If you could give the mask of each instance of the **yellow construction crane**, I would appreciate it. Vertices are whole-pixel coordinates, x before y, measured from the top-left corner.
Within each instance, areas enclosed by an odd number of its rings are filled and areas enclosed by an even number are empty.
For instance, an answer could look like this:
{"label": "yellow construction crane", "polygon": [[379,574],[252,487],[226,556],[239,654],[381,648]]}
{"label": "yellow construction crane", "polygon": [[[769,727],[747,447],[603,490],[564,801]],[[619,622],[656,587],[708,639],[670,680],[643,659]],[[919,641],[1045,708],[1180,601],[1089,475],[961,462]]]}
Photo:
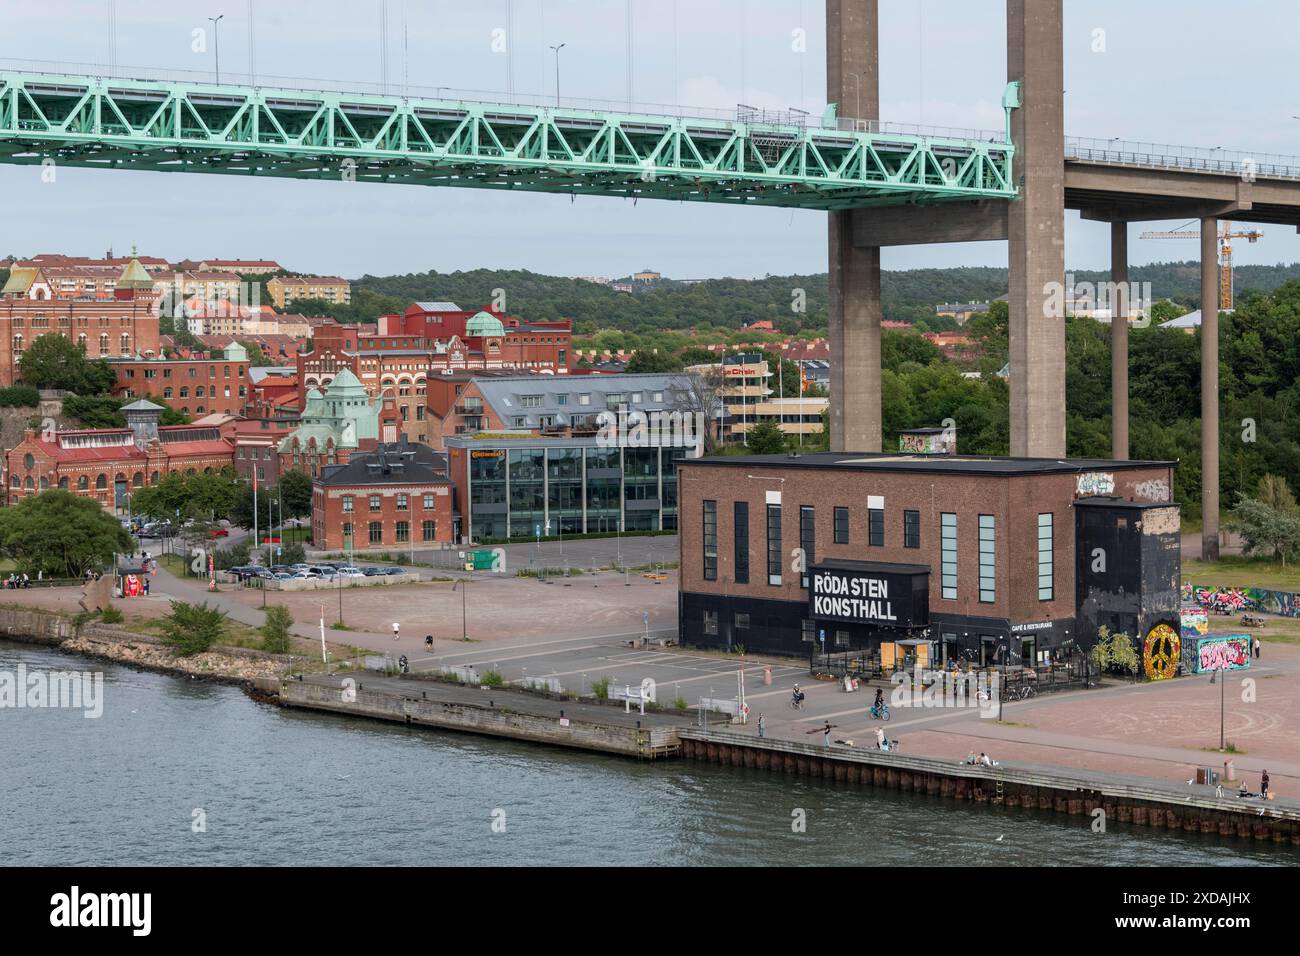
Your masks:
{"label": "yellow construction crane", "polygon": [[[1219,304],[1221,310],[1231,310],[1233,306],[1233,280],[1231,239],[1243,238],[1252,243],[1263,237],[1263,232],[1256,230],[1232,232],[1232,222],[1224,221],[1218,235],[1218,240],[1220,251],[1219,265],[1220,271]],[[1140,239],[1200,239],[1200,230],[1167,231],[1151,231],[1142,233]]]}

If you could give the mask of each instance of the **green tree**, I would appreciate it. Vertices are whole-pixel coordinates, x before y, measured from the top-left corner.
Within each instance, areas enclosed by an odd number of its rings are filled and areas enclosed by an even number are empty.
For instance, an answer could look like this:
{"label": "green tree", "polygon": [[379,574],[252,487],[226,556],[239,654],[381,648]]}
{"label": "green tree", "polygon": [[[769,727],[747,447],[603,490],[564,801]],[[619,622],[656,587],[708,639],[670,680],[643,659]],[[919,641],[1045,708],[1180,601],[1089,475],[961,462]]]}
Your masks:
{"label": "green tree", "polygon": [[283,605],[269,605],[265,610],[265,622],[259,630],[263,636],[262,649],[272,653],[288,653],[291,648],[291,628],[294,622],[291,612]]}
{"label": "green tree", "polygon": [[[281,474],[276,488],[269,490],[267,494],[275,494],[283,506],[283,514],[284,518],[308,518],[312,511],[312,478],[304,472],[297,470],[290,470]],[[279,518],[279,507],[275,515]]]}
{"label": "green tree", "polygon": [[1290,511],[1270,506],[1261,500],[1242,496],[1225,524],[1242,535],[1244,554],[1269,553],[1285,567],[1288,558],[1300,551],[1300,514],[1294,508],[1294,501]]}
{"label": "green tree", "polygon": [[765,455],[782,453],[786,447],[786,437],[775,422],[769,419],[762,419],[749,428],[746,437],[746,445],[749,454],[761,454]]}
{"label": "green tree", "polygon": [[629,373],[666,373],[680,370],[682,366],[680,360],[664,350],[654,351],[647,349],[639,349],[626,364],[625,371]]}
{"label": "green tree", "polygon": [[19,571],[35,577],[40,573],[49,577],[78,577],[88,569],[107,565],[115,552],[130,553],[135,547],[134,541],[117,520],[95,502],[60,489],[51,489],[20,500],[17,505],[0,510],[0,547],[13,558]]}
{"label": "green tree", "polygon": [[97,395],[109,392],[116,381],[116,374],[105,360],[91,360],[87,358],[84,346],[60,335],[46,334],[37,337],[23,353],[20,362],[20,376],[23,382],[36,388],[63,389],[82,395]]}
{"label": "green tree", "polygon": [[216,607],[209,607],[207,603],[195,604],[179,601],[171,601],[171,612],[160,619],[163,633],[162,642],[171,647],[178,656],[190,656],[207,651],[224,637],[226,631],[227,613]]}
{"label": "green tree", "polygon": [[1091,655],[1093,663],[1102,672],[1114,669],[1130,674],[1136,674],[1142,665],[1133,639],[1126,634],[1119,632],[1112,633],[1106,625],[1098,629],[1097,641],[1092,648]]}

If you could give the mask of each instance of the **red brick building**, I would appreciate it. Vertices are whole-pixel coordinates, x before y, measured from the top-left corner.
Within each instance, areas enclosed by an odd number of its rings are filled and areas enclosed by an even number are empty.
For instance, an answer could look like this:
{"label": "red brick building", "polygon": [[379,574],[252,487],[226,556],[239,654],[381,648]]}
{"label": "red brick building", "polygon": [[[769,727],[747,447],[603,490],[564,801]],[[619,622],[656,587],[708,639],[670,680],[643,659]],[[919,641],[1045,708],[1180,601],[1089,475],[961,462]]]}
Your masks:
{"label": "red brick building", "polygon": [[313,483],[312,538],[315,547],[330,550],[400,550],[422,548],[454,540],[454,493],[441,459],[431,449],[403,441],[378,445],[373,451],[354,453],[348,463],[325,467]]}
{"label": "red brick building", "polygon": [[117,429],[92,429],[37,433],[31,430],[5,455],[6,497],[9,504],[49,488],[62,488],[99,502],[106,509],[117,514],[128,514],[128,497],[134,490],[157,483],[168,472],[213,472],[232,465],[234,444],[223,436],[221,427],[204,425],[158,426],[162,408],[144,400],[123,408],[129,427]]}
{"label": "red brick building", "polygon": [[[680,622],[683,640],[696,645],[799,655],[823,651],[877,651],[883,641],[919,640],[931,643],[933,660],[965,659],[982,666],[1001,661],[1031,665],[1072,648],[1087,648],[1095,637],[1082,622],[1106,621],[1114,629],[1167,614],[1177,621],[1179,514],[1171,500],[1174,462],[985,458],[941,455],[830,452],[790,456],[712,457],[679,462],[681,577]],[[1163,554],[1163,602],[1141,607],[1144,598],[1134,587],[1115,605],[1113,582],[1098,582],[1093,549],[1081,542],[1080,503],[1109,503],[1103,518],[1115,523],[1109,530],[1092,525],[1087,534],[1117,541],[1134,529]],[[1131,549],[1108,545],[1108,575],[1121,574],[1132,558]],[[819,595],[817,581],[824,578],[831,586]]]}
{"label": "red brick building", "polygon": [[470,370],[507,369],[565,374],[569,371],[571,327],[568,321],[533,323],[489,309],[477,311],[460,310],[453,303],[415,303],[402,314],[381,316],[373,333],[351,326],[323,322],[314,331],[312,352],[295,356],[301,391],[325,386],[341,368],[350,368],[370,394],[394,398],[404,434],[413,441],[427,441],[425,389],[431,376]]}
{"label": "red brick building", "polygon": [[57,334],[81,344],[89,358],[151,357],[160,354],[157,300],[154,281],[139,263],[134,260],[117,278],[110,292],[87,293],[79,297],[63,297],[40,267],[14,268],[0,294],[0,387],[12,386],[17,378],[22,354],[39,336]]}
{"label": "red brick building", "polygon": [[116,360],[110,362],[118,377],[112,393],[130,398],[145,397],[160,398],[171,407],[197,417],[213,413],[242,415],[249,400],[249,360],[245,349],[236,343],[225,348],[223,352],[206,358],[174,359],[155,358]]}

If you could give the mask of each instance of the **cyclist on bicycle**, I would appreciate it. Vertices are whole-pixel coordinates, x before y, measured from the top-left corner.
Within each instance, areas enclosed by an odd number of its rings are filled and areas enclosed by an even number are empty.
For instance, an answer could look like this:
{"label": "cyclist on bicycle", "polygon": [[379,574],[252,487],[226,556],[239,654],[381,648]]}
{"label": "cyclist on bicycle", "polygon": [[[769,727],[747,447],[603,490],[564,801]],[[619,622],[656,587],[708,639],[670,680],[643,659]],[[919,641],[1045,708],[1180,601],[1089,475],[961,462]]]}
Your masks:
{"label": "cyclist on bicycle", "polygon": [[871,709],[878,713],[882,708],[884,704],[883,695],[883,690],[879,686],[876,690],[875,699]]}
{"label": "cyclist on bicycle", "polygon": [[795,684],[793,688],[792,697],[792,702],[797,705],[801,705],[805,698],[805,694],[800,689],[799,685]]}

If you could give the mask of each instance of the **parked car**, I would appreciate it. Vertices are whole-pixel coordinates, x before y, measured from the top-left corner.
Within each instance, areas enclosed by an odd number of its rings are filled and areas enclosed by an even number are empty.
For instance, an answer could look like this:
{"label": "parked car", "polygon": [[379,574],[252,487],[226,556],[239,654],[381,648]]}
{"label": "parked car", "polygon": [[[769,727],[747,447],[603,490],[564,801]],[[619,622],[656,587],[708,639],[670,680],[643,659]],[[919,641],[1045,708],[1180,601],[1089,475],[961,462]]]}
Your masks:
{"label": "parked car", "polygon": [[348,566],[344,566],[337,569],[337,576],[344,578],[362,578],[366,576],[359,568]]}
{"label": "parked car", "polygon": [[257,574],[262,569],[256,566],[248,565],[243,566],[238,566],[227,569],[227,573],[242,581]]}
{"label": "parked car", "polygon": [[405,569],[400,567],[387,567],[381,569],[381,573],[388,576],[401,575],[407,573]]}
{"label": "parked car", "polygon": [[386,572],[384,568],[373,566],[366,566],[361,569],[364,576],[377,576],[382,575]]}
{"label": "parked car", "polygon": [[313,569],[317,574],[324,578],[331,578],[337,575],[337,571],[332,565],[316,565]]}

